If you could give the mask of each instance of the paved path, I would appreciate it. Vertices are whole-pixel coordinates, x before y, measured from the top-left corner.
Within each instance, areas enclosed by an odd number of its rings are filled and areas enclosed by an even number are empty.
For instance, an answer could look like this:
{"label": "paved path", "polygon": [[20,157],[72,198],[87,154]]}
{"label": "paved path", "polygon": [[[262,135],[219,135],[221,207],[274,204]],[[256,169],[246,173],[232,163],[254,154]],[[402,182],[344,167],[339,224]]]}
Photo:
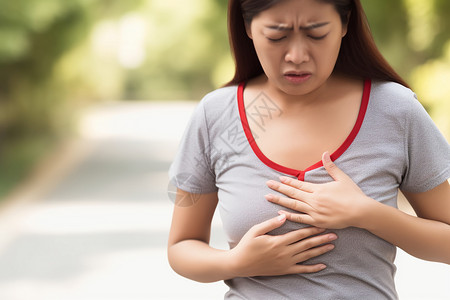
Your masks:
{"label": "paved path", "polygon": [[[185,279],[177,275],[169,268],[166,257],[166,244],[171,215],[172,205],[167,196],[167,170],[175,152],[179,138],[194,106],[191,102],[171,103],[113,103],[94,108],[87,113],[80,124],[80,136],[57,149],[36,171],[33,176],[5,201],[0,208],[0,300],[108,300],[175,299],[221,299],[226,289],[222,283],[202,284]],[[450,299],[450,269],[447,265],[422,262],[400,252],[398,260],[399,270],[397,280],[401,299]],[[215,218],[213,229],[213,245],[222,248],[226,246],[219,219]]]}

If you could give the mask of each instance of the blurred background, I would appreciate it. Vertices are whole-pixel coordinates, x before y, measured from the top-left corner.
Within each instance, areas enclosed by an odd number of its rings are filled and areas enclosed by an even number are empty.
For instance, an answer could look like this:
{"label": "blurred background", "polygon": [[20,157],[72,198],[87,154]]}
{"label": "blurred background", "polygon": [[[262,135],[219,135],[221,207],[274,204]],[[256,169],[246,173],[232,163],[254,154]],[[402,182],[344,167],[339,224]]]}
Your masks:
{"label": "blurred background", "polygon": [[[225,289],[222,284],[202,285],[180,278],[169,269],[164,255],[172,205],[167,194],[167,170],[174,155],[180,136],[193,108],[204,94],[222,85],[231,78],[234,68],[228,45],[226,26],[226,0],[127,0],[0,0],[0,299],[209,299],[220,298]],[[450,0],[362,0],[377,44],[388,60],[410,84],[425,107],[446,137],[450,138]],[[448,266],[422,262],[401,255],[398,262],[406,267],[399,274],[399,287],[406,299],[450,299],[450,275]],[[220,220],[215,220],[216,238],[213,242],[219,247],[226,247],[220,228]]]}

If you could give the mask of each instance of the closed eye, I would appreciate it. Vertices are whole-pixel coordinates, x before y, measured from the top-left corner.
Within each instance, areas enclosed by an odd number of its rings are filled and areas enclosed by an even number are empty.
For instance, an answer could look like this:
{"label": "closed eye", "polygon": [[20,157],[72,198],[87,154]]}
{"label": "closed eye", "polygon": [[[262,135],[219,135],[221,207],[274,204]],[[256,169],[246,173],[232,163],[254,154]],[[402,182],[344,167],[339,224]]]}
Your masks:
{"label": "closed eye", "polygon": [[276,38],[271,38],[267,37],[268,40],[272,42],[278,42],[286,38],[286,36],[283,36],[283,37],[275,39]]}
{"label": "closed eye", "polygon": [[315,36],[309,35],[308,37],[315,40],[321,40],[325,38],[328,34],[328,33],[322,36]]}

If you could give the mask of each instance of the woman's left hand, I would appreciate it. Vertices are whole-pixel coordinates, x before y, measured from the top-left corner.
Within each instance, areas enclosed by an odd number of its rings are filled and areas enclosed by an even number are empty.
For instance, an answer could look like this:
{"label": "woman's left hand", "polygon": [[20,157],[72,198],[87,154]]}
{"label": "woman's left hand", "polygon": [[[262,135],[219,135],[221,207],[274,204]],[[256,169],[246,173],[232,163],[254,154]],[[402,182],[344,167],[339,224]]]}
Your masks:
{"label": "woman's left hand", "polygon": [[366,213],[370,213],[370,207],[375,201],[364,194],[358,186],[341,170],[331,161],[330,155],[327,152],[322,155],[322,161],[325,168],[334,181],[322,184],[317,184],[309,183],[286,177],[280,177],[281,183],[272,180],[266,183],[270,188],[287,196],[285,197],[271,194],[266,195],[266,199],[272,202],[299,212],[299,214],[281,210],[279,213],[285,214],[288,220],[299,223],[307,224],[321,228],[336,229],[346,228],[352,226],[357,227],[361,227]]}

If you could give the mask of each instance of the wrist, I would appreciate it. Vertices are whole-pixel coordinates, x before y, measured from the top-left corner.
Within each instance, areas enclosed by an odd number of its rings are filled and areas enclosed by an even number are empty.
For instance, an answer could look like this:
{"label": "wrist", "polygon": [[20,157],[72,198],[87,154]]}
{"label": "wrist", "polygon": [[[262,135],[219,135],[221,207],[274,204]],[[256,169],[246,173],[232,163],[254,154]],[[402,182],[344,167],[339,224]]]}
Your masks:
{"label": "wrist", "polygon": [[354,226],[360,228],[365,229],[370,231],[370,229],[374,227],[374,222],[376,222],[378,218],[377,217],[379,214],[380,207],[384,205],[375,200],[367,196],[363,196],[365,197],[365,201],[363,201],[364,204],[357,213],[356,221]]}
{"label": "wrist", "polygon": [[231,249],[230,249],[225,256],[224,260],[224,264],[225,272],[229,275],[228,277],[230,278],[243,277],[242,273],[242,269],[238,255],[236,247]]}

